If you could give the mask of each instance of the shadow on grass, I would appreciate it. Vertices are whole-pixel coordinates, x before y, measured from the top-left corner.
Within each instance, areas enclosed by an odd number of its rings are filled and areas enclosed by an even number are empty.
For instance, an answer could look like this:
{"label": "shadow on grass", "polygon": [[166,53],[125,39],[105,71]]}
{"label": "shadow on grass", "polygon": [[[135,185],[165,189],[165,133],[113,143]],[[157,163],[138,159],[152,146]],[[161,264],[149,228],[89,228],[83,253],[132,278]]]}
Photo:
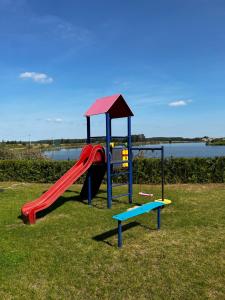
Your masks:
{"label": "shadow on grass", "polygon": [[[88,205],[87,199],[83,199],[80,197],[80,193],[79,191],[67,190],[66,193],[72,193],[76,195],[74,195],[69,197],[63,196],[59,197],[51,206],[44,210],[37,213],[36,218],[39,219],[44,217],[53,211],[66,203],[66,202],[75,201],[82,203],[85,205]],[[105,197],[99,196],[97,195],[92,202],[91,206],[98,209],[106,209],[107,207],[107,198]],[[127,200],[112,199],[112,203],[117,204],[127,204]],[[97,193],[100,194],[106,193],[105,190],[101,190]],[[26,224],[26,222],[20,214],[17,218],[22,219]],[[140,204],[134,202],[131,204],[135,205],[139,205]],[[104,200],[104,204],[103,202],[99,203],[98,199],[100,200]],[[43,194],[45,193],[44,191]]]}
{"label": "shadow on grass", "polygon": [[[75,195],[68,197],[64,196],[60,196],[51,206],[44,210],[37,213],[36,218],[39,219],[43,218],[44,217],[56,209],[63,205],[67,202],[75,201],[85,204],[83,205],[88,205],[87,199],[83,199],[80,197],[80,193],[79,191],[67,190],[66,193],[66,195],[69,191],[69,193],[73,193]],[[27,221],[21,216],[23,215],[19,215],[18,218],[23,220],[26,224]],[[92,202],[92,206],[100,209],[97,204],[94,204],[94,206]],[[106,199],[105,197],[96,197],[95,198],[103,199],[107,200]],[[105,193],[105,191],[104,190],[100,190],[99,193]],[[104,207],[102,207],[102,209],[106,208],[106,206]],[[45,191],[41,194],[43,194],[47,191]]]}
{"label": "shadow on grass", "polygon": [[[67,192],[77,194],[81,195],[80,194],[80,191],[77,191],[69,189],[65,191]],[[106,194],[107,192],[107,190],[101,190],[101,188],[98,192],[98,194]],[[48,191],[48,189],[44,191],[41,193],[43,194]]]}
{"label": "shadow on grass", "polygon": [[[107,197],[101,196],[94,196],[96,197],[92,200],[91,207],[93,207],[99,209],[107,209]],[[85,204],[83,205],[88,205],[88,200],[84,198],[81,198],[80,195],[74,195],[76,196],[66,197],[62,196],[59,198],[63,199],[67,199],[67,201],[80,201],[78,202]],[[128,200],[124,200],[114,199],[112,201],[112,205],[118,204],[128,204]],[[133,202],[132,205],[140,205],[139,203]]]}
{"label": "shadow on grass", "polygon": [[[91,206],[98,209],[106,209],[107,207],[107,203],[106,190],[99,190],[98,194],[94,197],[92,201]],[[62,199],[66,197],[67,201],[78,201],[83,204],[88,205],[87,198],[83,198],[80,196],[80,192],[71,190],[67,190],[66,192],[72,193],[76,194],[76,195],[68,197],[61,196],[60,198]],[[112,199],[112,205],[115,204],[128,204],[128,199],[122,198],[124,199],[118,198],[116,199]],[[136,202],[133,201],[132,205],[140,205],[140,203]],[[105,196],[101,196],[101,194],[105,194]]]}
{"label": "shadow on grass", "polygon": [[[66,197],[62,196],[57,199],[52,205],[42,211],[38,212],[36,215],[36,219],[39,219],[44,217],[53,211],[57,209],[61,206],[65,204],[67,202],[75,201],[83,203],[87,205],[87,203],[86,203],[81,199],[79,195],[77,195],[70,197]],[[22,215],[19,215],[18,218],[23,220],[26,224],[26,220],[24,220]],[[76,192],[76,193],[80,194],[77,192]]]}
{"label": "shadow on grass", "polygon": [[42,218],[63,205],[67,202],[75,201],[82,202],[79,196],[68,197],[64,197],[62,196],[58,198],[51,206],[44,210],[37,213],[37,219]]}
{"label": "shadow on grass", "polygon": [[[103,233],[99,235],[92,237],[92,239],[98,242],[102,242],[114,247],[115,245],[106,240],[113,236],[117,235],[118,231],[118,229],[116,228],[111,230],[110,230]],[[135,221],[133,222],[131,222],[122,226],[122,230],[123,232],[137,226],[140,226],[140,223]]]}

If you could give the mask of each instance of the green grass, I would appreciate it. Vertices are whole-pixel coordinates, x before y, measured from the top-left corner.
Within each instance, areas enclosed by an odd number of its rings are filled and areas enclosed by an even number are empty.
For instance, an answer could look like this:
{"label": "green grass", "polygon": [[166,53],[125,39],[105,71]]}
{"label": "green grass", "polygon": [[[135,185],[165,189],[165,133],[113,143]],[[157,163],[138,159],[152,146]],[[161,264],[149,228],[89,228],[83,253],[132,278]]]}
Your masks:
{"label": "green grass", "polygon": [[[40,184],[23,184],[1,183],[0,188],[9,188],[0,193],[0,299],[225,299],[225,185],[171,185],[166,187],[166,197],[173,199],[173,204],[162,210],[162,226],[160,231],[155,230],[156,226],[156,217],[155,213],[140,216],[131,221],[131,227],[123,233],[124,242],[122,250],[117,248],[117,234],[105,237],[101,235],[118,227],[116,223],[111,216],[123,211],[129,207],[125,197],[119,201],[114,202],[111,210],[106,209],[106,196],[104,192],[100,193],[98,198],[94,199],[92,208],[79,201],[78,191],[80,187],[75,185],[61,197],[58,203],[58,207],[38,220],[36,224],[31,226],[24,225],[18,217],[20,213],[20,208],[22,204],[39,196],[50,185]],[[159,196],[160,186],[145,186],[142,191],[151,192]],[[138,199],[135,195],[135,202],[140,203],[147,199]],[[138,187],[134,185],[134,194],[137,195]],[[118,188],[118,192],[127,192],[122,188]]]}

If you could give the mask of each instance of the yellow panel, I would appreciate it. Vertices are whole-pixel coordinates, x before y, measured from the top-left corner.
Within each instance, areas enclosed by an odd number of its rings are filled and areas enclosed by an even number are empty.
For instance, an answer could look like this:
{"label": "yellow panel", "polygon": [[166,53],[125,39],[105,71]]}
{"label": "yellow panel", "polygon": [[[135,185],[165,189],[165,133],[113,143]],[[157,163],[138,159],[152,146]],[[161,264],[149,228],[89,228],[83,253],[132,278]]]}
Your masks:
{"label": "yellow panel", "polygon": [[128,155],[128,149],[123,149],[122,151],[122,155]]}
{"label": "yellow panel", "polygon": [[113,142],[111,142],[110,145],[110,147],[114,148],[115,147],[115,143]]}
{"label": "yellow panel", "polygon": [[122,159],[123,161],[126,160],[124,161],[128,160],[128,156],[123,156]]}
{"label": "yellow panel", "polygon": [[128,167],[128,163],[123,163],[122,166],[124,167]]}

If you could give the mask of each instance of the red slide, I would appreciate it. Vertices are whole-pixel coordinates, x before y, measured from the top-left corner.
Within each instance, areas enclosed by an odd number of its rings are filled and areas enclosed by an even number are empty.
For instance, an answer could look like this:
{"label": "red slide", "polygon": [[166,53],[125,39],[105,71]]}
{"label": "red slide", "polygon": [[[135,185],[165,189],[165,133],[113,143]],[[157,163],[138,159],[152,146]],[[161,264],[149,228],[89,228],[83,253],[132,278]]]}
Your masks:
{"label": "red slide", "polygon": [[83,148],[79,159],[77,163],[60,178],[54,185],[50,187],[50,189],[43,194],[37,199],[31,202],[27,203],[22,207],[21,211],[24,221],[30,224],[34,224],[36,220],[36,215],[37,213],[46,209],[52,205],[70,186],[74,183],[90,168],[93,163],[105,162],[105,156],[103,147],[100,145],[96,145],[94,146],[90,144]]}

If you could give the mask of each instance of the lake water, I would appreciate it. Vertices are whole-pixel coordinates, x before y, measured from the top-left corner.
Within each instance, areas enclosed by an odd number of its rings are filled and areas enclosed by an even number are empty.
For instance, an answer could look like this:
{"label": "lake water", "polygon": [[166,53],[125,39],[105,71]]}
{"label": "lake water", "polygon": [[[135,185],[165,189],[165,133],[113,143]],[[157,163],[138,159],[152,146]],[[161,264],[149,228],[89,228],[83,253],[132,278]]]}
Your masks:
{"label": "lake water", "polygon": [[[205,143],[176,143],[172,144],[168,144],[146,145],[142,147],[158,147],[163,145],[165,150],[165,157],[208,157],[225,156],[225,146],[206,146]],[[55,160],[76,160],[79,156],[82,148],[72,148],[70,149],[65,149],[46,151],[43,153],[48,157]],[[160,155],[159,151],[143,151],[143,155],[146,157],[159,157]],[[139,153],[135,150],[132,154],[136,155]]]}

